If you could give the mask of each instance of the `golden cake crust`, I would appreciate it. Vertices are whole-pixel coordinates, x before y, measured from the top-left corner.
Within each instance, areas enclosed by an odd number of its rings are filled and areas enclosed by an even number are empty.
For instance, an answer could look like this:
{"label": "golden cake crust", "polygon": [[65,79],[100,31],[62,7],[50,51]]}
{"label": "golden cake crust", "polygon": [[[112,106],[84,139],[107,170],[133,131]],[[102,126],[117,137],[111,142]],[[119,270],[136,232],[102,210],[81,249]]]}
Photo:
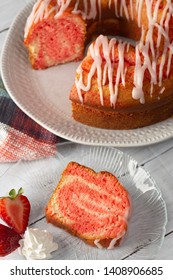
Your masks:
{"label": "golden cake crust", "polygon": [[133,129],[142,127],[157,123],[163,121],[173,115],[173,107],[172,109],[173,99],[169,102],[164,105],[158,106],[152,109],[148,109],[139,111],[130,111],[132,112],[125,111],[107,110],[99,108],[83,105],[79,103],[72,102],[72,110],[73,118],[77,121],[84,124],[94,127],[107,129],[118,130],[122,130]]}

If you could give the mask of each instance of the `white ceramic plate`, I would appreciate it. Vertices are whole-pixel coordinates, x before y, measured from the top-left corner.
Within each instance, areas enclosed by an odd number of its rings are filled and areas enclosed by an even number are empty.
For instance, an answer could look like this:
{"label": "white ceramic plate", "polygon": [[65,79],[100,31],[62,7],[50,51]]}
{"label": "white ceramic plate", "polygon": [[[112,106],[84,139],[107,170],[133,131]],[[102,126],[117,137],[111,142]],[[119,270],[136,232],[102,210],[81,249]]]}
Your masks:
{"label": "white ceramic plate", "polygon": [[[157,258],[157,254],[163,242],[167,220],[167,215],[165,203],[159,190],[149,173],[139,166],[137,162],[126,154],[114,148],[90,146],[77,144],[68,143],[59,145],[56,157],[44,160],[29,162],[20,162],[8,169],[5,174],[0,177],[0,196],[4,196],[12,188],[16,188],[23,187],[31,203],[30,226],[47,230],[53,234],[55,240],[59,245],[59,250],[52,254],[54,259],[105,259],[109,260],[118,259],[150,259]],[[94,248],[86,244],[78,238],[73,236],[61,229],[50,224],[46,224],[44,210],[53,191],[56,186],[61,174],[67,163],[72,160],[90,167],[97,171],[106,170],[116,175],[129,192],[132,203],[132,214],[130,219],[128,232],[122,245],[112,250]],[[22,259],[22,257],[15,251],[3,259]]]}
{"label": "white ceramic plate", "polygon": [[160,142],[173,136],[173,119],[169,119],[163,122],[143,128],[132,130],[109,130],[93,128],[79,123],[73,120],[71,116],[71,104],[69,100],[69,93],[74,80],[75,73],[78,63],[71,63],[51,68],[46,70],[38,71],[31,69],[28,59],[28,55],[23,43],[23,32],[27,16],[31,12],[32,3],[29,3],[18,15],[12,25],[10,30],[2,52],[2,58],[1,71],[3,80],[8,91],[15,103],[29,116],[44,127],[55,134],[74,142],[93,145],[116,146],[140,146]]}

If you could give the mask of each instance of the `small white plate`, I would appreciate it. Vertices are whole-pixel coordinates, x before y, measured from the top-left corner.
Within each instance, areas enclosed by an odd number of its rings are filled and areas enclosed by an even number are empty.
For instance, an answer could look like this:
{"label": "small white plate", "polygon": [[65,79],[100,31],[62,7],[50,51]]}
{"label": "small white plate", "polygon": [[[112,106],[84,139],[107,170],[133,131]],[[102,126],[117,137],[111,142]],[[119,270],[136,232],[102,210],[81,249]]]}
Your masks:
{"label": "small white plate", "polygon": [[165,140],[173,136],[173,119],[169,119],[160,123],[150,126],[138,129],[130,130],[108,130],[95,128],[81,124],[72,119],[71,114],[71,103],[69,100],[69,93],[75,77],[75,71],[79,63],[70,63],[39,71],[33,70],[28,60],[28,55],[23,43],[23,36],[25,23],[33,5],[32,1],[21,11],[14,21],[9,31],[2,53],[2,57],[1,72],[4,83],[10,95],[14,101],[24,112],[38,123],[55,134],[71,141],[83,144],[122,147],[147,145]]}
{"label": "small white plate", "polygon": [[[58,152],[56,157],[48,159],[30,162],[22,161],[14,165],[5,172],[0,178],[0,196],[5,196],[11,188],[17,189],[22,186],[31,203],[30,227],[46,229],[53,234],[55,240],[59,245],[59,249],[53,255],[53,259],[105,259],[109,260],[118,259],[152,259],[157,258],[157,254],[163,242],[167,220],[167,213],[165,203],[158,187],[151,177],[149,173],[139,166],[137,162],[126,154],[114,148],[90,146],[77,144],[67,143],[58,146]],[[128,232],[122,244],[114,249],[110,250],[94,248],[86,244],[78,238],[71,235],[62,229],[46,223],[45,216],[45,208],[52,193],[58,182],[62,172],[66,165],[70,161],[75,161],[90,167],[97,171],[107,170],[117,176],[120,181],[128,191],[130,195],[132,204],[132,213],[129,222]],[[16,251],[2,259],[23,259]]]}

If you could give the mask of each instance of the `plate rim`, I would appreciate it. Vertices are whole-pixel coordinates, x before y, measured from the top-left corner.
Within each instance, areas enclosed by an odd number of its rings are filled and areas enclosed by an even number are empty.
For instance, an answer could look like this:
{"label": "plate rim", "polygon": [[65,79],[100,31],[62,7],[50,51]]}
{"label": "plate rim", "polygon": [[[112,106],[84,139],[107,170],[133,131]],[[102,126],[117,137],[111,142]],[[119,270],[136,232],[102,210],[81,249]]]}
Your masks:
{"label": "plate rim", "polygon": [[[94,147],[98,149],[105,149],[111,151],[115,153],[119,153],[123,158],[124,154],[127,158],[129,162],[131,159],[136,165],[138,170],[138,168],[140,168],[144,171],[146,176],[149,177],[152,182],[155,189],[160,197],[159,196],[160,204],[161,204],[163,209],[162,210],[164,214],[164,220],[162,228],[162,234],[158,240],[157,241],[156,246],[158,246],[158,250],[155,255],[152,256],[155,257],[156,257],[160,250],[162,246],[165,239],[166,229],[166,228],[168,221],[168,215],[167,206],[162,194],[162,192],[158,185],[154,179],[151,175],[149,171],[145,169],[145,167],[140,165],[137,160],[126,152],[119,149],[117,147],[89,145],[84,145],[80,143],[67,142],[63,142],[58,144],[58,147],[64,146],[72,146],[76,145],[77,146],[76,148],[80,147],[84,147],[92,149],[94,149]],[[59,152],[57,149],[56,157],[56,159]],[[136,252],[135,252],[131,255],[136,254]],[[114,176],[116,176],[115,172],[114,174],[113,172]],[[112,171],[107,171],[110,172]],[[128,255],[127,258],[128,260]],[[159,241],[159,245],[158,243]]]}
{"label": "plate rim", "polygon": [[[32,8],[33,4],[34,4],[35,0],[30,1],[16,16],[13,21],[11,25],[2,48],[0,62],[1,60],[0,67],[1,76],[8,93],[17,106],[33,120],[40,125],[49,131],[58,136],[65,139],[76,143],[88,145],[93,145],[115,147],[138,147],[145,146],[158,143],[169,139],[173,137],[173,122],[172,117],[164,121],[147,127],[130,130],[112,130],[96,128],[90,127],[75,121],[75,125],[80,129],[80,127],[88,130],[93,129],[97,132],[102,132],[105,134],[112,134],[115,139],[111,141],[106,141],[106,139],[102,140],[98,139],[93,139],[89,138],[81,139],[76,133],[72,136],[67,135],[67,132],[60,132],[56,129],[50,125],[44,122],[44,120],[40,119],[36,113],[26,108],[26,105],[21,103],[15,95],[11,89],[10,82],[8,79],[6,63],[6,57],[8,54],[8,49],[10,42],[13,29],[16,27],[22,16],[27,16],[27,10]],[[116,139],[116,133],[126,133],[128,134],[132,132],[138,134],[138,131],[145,134],[147,128],[151,129],[164,123],[169,125],[169,121],[171,124],[172,131],[165,131],[165,134],[159,134],[160,130],[152,139],[145,136],[145,138],[139,141],[135,138],[136,141],[133,139],[127,141],[121,141]]]}
{"label": "plate rim", "polygon": [[[144,254],[147,259],[151,259],[157,258],[157,256],[163,244],[165,237],[166,227],[168,220],[168,214],[167,210],[166,203],[162,195],[161,188],[160,190],[159,186],[151,175],[149,171],[146,170],[144,166],[141,166],[135,158],[127,153],[116,148],[112,147],[98,146],[94,146],[82,145],[78,143],[67,142],[58,144],[59,149],[53,158],[59,159],[59,166],[60,164],[62,170],[67,163],[71,160],[70,157],[75,158],[81,159],[80,155],[81,149],[86,156],[88,156],[95,151],[97,155],[102,155],[101,150],[107,154],[109,159],[113,152],[116,155],[120,156],[121,159],[125,159],[125,162],[133,161],[135,165],[135,169],[141,168],[144,172],[144,176],[150,179],[150,183],[151,181],[154,188],[156,198],[159,199],[159,204],[161,208],[163,217],[162,227],[160,227],[159,236],[155,241],[154,239],[154,243],[151,242],[146,246],[154,244],[155,251],[151,253],[151,255],[149,258]],[[139,252],[134,250],[131,254],[125,256],[125,258],[117,258],[115,257],[111,260],[116,260],[125,259],[129,260],[131,255],[136,256],[136,253],[139,254],[135,259],[142,259],[140,255],[140,249],[147,248],[144,246],[139,248]],[[25,168],[29,165],[36,164],[35,162],[27,162],[23,160],[18,161],[14,164],[17,165],[22,162],[26,165]],[[35,222],[32,222],[31,225],[36,226],[40,219],[36,219]],[[2,175],[7,177],[9,170],[13,170],[14,166]],[[61,147],[62,147],[66,154],[61,153]],[[60,170],[59,172],[58,181],[62,173]],[[68,154],[65,149],[68,145]],[[74,150],[70,150],[71,146],[75,148]],[[116,177],[116,171],[112,172]],[[45,159],[43,159],[44,165],[46,164]],[[19,180],[23,178],[22,176],[19,176]],[[63,161],[63,165],[61,165],[61,159]],[[101,171],[100,168],[97,172]],[[37,176],[35,173],[35,178]],[[78,153],[75,152],[78,150]],[[122,169],[120,173],[121,175]],[[126,187],[128,191],[128,187]],[[110,170],[107,171],[111,172]],[[72,153],[69,152],[72,151]],[[37,161],[40,162],[40,160]],[[23,175],[25,178],[24,174]]]}

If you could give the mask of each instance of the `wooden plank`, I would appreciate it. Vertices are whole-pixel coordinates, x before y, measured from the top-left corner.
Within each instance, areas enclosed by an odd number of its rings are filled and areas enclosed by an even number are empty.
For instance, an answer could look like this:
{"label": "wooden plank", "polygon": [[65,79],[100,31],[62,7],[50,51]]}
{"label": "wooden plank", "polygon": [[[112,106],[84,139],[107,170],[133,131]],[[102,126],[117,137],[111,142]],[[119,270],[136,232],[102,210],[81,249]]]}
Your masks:
{"label": "wooden plank", "polygon": [[135,159],[137,160],[140,165],[142,165],[148,162],[162,154],[165,153],[170,150],[173,149],[173,142],[172,137],[171,139],[158,143],[151,145],[140,147],[122,148],[118,148],[124,152],[128,153],[130,155]]}
{"label": "wooden plank", "polygon": [[170,150],[170,151],[162,155],[150,162],[145,165],[146,171],[147,169],[159,187],[162,193],[163,199],[165,200],[168,214],[168,221],[167,228],[166,232],[168,233],[172,231],[173,229],[173,205],[172,201],[173,193],[173,167],[171,163],[173,155],[173,150]]}
{"label": "wooden plank", "polygon": [[165,239],[163,243],[163,245],[157,256],[157,259],[160,260],[173,260],[173,251],[172,247],[173,233],[165,237]]}
{"label": "wooden plank", "polygon": [[168,213],[167,233],[173,230],[173,205],[172,201],[173,193],[173,164],[172,160],[173,156],[172,139],[171,140],[152,146],[141,148],[125,149],[132,157],[136,159],[139,164],[140,165],[141,165],[149,172],[151,176],[155,181],[160,189],[164,200],[165,200]]}
{"label": "wooden plank", "polygon": [[[155,259],[160,260],[172,260],[173,258],[173,252],[171,244],[172,244],[173,237],[173,233],[171,234],[167,236],[166,236],[160,249],[158,252],[158,253],[155,258]],[[133,259],[137,259],[137,254],[133,254]],[[127,259],[127,260],[131,258],[130,257],[128,258]]]}

